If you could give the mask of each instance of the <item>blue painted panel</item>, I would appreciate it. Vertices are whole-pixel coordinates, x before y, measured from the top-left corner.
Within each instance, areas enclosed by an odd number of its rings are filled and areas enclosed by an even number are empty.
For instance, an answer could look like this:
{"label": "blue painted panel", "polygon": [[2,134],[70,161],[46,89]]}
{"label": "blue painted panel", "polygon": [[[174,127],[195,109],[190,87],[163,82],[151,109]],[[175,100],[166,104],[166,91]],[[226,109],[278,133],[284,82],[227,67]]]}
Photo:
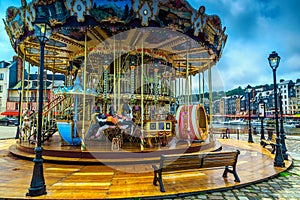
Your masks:
{"label": "blue painted panel", "polygon": [[72,123],[68,122],[57,122],[57,125],[59,133],[64,141],[70,145],[77,146],[75,145],[80,145],[81,141],[81,137],[80,139],[79,137],[73,138],[72,129]]}

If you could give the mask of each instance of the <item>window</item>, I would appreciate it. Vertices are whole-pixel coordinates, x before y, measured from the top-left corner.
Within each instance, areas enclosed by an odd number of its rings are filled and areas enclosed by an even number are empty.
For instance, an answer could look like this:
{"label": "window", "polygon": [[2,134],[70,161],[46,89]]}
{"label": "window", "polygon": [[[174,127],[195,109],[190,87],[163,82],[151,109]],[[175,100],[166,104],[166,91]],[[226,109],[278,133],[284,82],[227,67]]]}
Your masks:
{"label": "window", "polygon": [[4,73],[0,73],[0,80],[4,80]]}
{"label": "window", "polygon": [[0,85],[0,93],[4,92],[3,91],[3,87],[4,86]]}

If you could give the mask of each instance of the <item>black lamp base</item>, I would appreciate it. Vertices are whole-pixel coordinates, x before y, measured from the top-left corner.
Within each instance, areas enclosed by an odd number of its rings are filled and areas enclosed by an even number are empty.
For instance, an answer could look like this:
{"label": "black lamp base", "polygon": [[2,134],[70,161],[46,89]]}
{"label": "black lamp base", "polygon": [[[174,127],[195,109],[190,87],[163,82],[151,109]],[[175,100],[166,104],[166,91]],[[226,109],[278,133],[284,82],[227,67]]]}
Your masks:
{"label": "black lamp base", "polygon": [[46,194],[46,187],[44,179],[43,170],[43,165],[42,152],[42,148],[40,147],[36,147],[35,150],[36,156],[33,161],[34,161],[34,165],[33,174],[30,187],[28,190],[28,193],[26,193],[26,196],[38,196]]}
{"label": "black lamp base", "polygon": [[282,148],[280,142],[281,140],[278,136],[276,139],[276,150],[275,155],[274,166],[279,167],[285,167],[284,159],[282,153]]}
{"label": "black lamp base", "polygon": [[39,196],[47,194],[46,189],[46,185],[44,185],[38,188],[34,188],[30,187],[28,190],[28,193],[26,193],[26,196]]}

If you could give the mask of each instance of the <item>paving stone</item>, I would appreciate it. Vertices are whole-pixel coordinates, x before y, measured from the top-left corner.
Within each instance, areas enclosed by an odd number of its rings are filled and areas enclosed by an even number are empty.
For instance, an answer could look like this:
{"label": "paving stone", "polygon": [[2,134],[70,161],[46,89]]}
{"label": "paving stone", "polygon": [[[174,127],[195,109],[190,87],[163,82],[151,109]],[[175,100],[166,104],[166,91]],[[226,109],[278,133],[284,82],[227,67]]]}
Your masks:
{"label": "paving stone", "polygon": [[225,198],[223,196],[211,195],[209,197],[210,200],[222,200]]}
{"label": "paving stone", "polygon": [[225,200],[237,200],[237,198],[233,196],[227,197],[229,196],[224,197]]}
{"label": "paving stone", "polygon": [[238,200],[249,200],[249,198],[245,196],[240,196],[242,197],[238,197]]}
{"label": "paving stone", "polygon": [[226,196],[234,196],[234,193],[232,192],[223,192],[223,195]]}
{"label": "paving stone", "polygon": [[197,199],[208,199],[206,195],[197,195],[197,197],[196,195]]}

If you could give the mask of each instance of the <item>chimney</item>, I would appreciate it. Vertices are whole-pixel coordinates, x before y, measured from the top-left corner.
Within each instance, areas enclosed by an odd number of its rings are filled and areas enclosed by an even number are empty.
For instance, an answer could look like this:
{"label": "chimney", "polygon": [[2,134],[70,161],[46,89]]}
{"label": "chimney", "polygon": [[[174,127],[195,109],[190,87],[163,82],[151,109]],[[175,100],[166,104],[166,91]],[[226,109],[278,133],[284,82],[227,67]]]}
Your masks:
{"label": "chimney", "polygon": [[13,61],[16,61],[17,63],[17,73],[16,71],[17,75],[17,81],[21,81],[22,80],[23,66],[23,62],[21,58],[17,56],[13,56]]}

